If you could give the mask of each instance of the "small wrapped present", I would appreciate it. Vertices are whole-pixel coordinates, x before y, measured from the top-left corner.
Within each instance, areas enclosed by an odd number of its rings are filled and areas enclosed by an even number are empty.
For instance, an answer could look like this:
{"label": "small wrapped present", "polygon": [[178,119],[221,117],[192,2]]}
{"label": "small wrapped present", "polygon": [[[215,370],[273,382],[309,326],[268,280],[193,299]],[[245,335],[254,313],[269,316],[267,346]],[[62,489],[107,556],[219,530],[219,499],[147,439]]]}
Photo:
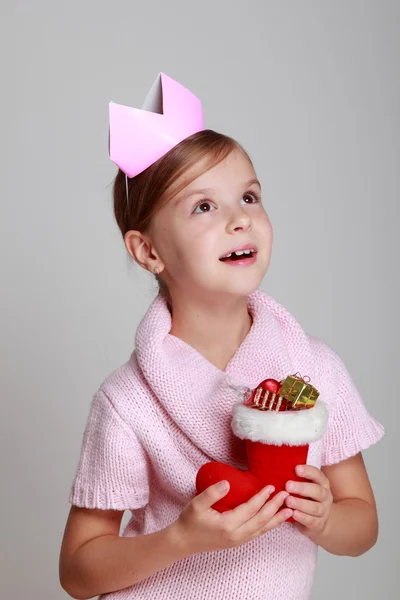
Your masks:
{"label": "small wrapped present", "polygon": [[316,401],[320,395],[317,389],[311,385],[308,377],[302,378],[297,374],[286,377],[286,378],[282,383],[279,394],[288,401],[288,410],[299,410],[311,408],[315,405]]}
{"label": "small wrapped present", "polygon": [[280,389],[281,389],[281,383],[276,380],[270,378],[263,381],[253,390],[248,389],[244,395],[244,405],[263,411],[286,411],[288,408],[288,400],[282,396]]}

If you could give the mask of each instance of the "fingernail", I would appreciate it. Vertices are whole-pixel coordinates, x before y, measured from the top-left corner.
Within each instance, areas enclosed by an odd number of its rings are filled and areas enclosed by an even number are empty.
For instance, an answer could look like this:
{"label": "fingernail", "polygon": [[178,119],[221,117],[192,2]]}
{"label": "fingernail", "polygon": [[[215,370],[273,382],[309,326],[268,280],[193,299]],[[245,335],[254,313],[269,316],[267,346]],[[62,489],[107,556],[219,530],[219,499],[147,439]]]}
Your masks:
{"label": "fingernail", "polygon": [[287,485],[287,489],[291,491],[293,491],[295,488],[295,484],[292,482],[288,482]]}
{"label": "fingernail", "polygon": [[286,519],[290,518],[293,514],[293,511],[291,510],[285,510],[284,513],[285,520]]}
{"label": "fingernail", "polygon": [[274,486],[267,486],[265,489],[266,493],[271,494],[274,492],[275,488]]}
{"label": "fingernail", "polygon": [[217,486],[220,491],[227,491],[229,488],[229,483],[226,481],[222,481],[218,483]]}
{"label": "fingernail", "polygon": [[297,473],[300,474],[304,473],[304,467],[302,466],[297,466],[296,469]]}

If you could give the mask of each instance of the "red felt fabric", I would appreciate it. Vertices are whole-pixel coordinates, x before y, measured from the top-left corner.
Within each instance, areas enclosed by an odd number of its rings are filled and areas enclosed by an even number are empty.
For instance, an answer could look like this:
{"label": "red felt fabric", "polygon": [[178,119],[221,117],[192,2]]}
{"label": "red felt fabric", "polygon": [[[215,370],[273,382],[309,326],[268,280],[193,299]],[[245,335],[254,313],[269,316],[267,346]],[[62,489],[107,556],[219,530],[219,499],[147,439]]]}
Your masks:
{"label": "red felt fabric", "polygon": [[[295,466],[301,464],[306,464],[309,445],[295,446],[284,445],[280,446],[245,440],[248,460],[248,471],[243,471],[223,463],[213,462],[207,463],[199,469],[196,480],[197,495],[208,487],[221,480],[228,480],[230,484],[230,490],[226,496],[212,506],[221,513],[231,509],[248,500],[261,489],[267,485],[274,485],[275,491],[273,495],[285,489],[285,485],[288,480],[303,481],[308,481],[296,475]],[[294,522],[292,517],[288,521]]]}
{"label": "red felt fabric", "polygon": [[247,471],[242,471],[226,464],[217,462],[209,462],[202,466],[198,472],[196,480],[196,485],[197,493],[200,493],[213,484],[223,480],[229,481],[230,485],[230,489],[226,496],[214,504],[213,508],[221,513],[232,509],[249,499],[264,487],[262,481]]}

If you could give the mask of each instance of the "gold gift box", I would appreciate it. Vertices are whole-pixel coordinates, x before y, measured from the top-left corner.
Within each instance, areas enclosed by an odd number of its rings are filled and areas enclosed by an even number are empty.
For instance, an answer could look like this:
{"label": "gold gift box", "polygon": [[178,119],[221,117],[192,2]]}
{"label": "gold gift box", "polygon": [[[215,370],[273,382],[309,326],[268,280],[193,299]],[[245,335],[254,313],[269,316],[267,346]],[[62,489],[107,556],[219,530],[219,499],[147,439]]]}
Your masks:
{"label": "gold gift box", "polygon": [[298,410],[311,408],[315,405],[316,401],[320,394],[316,388],[302,378],[295,375],[292,375],[285,378],[280,391],[280,395],[287,399],[291,404],[290,409]]}

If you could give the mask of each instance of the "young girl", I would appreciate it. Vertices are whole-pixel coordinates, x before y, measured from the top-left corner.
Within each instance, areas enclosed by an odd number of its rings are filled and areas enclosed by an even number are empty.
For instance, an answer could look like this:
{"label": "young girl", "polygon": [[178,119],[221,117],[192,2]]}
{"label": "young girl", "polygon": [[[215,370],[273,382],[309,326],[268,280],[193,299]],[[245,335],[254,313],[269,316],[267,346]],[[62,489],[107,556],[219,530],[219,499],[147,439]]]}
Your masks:
{"label": "young girl", "polygon": [[[94,395],[82,445],[81,457],[70,497],[71,507],[60,554],[60,577],[63,588],[74,598],[88,598],[98,595],[108,599],[221,600],[232,598],[243,600],[301,600],[309,598],[319,546],[336,555],[358,556],[376,544],[378,526],[374,497],[360,452],[383,437],[383,427],[368,413],[342,360],[327,344],[308,334],[280,304],[258,289],[269,266],[273,235],[266,208],[261,199],[261,187],[248,154],[234,139],[203,128],[196,97],[162,73],[157,83],[163,106],[153,104],[153,113],[114,105],[110,110],[119,111],[120,122],[110,113],[110,155],[120,168],[114,184],[114,212],[128,252],[139,265],[155,275],[161,289],[136,330],[135,348],[128,362],[107,377]],[[235,510],[219,513],[211,506],[226,495],[230,485],[221,481],[195,497],[195,478],[201,465],[216,460],[246,469],[245,443],[234,436],[230,426],[233,404],[237,401],[234,386],[254,387],[268,376],[279,380],[296,371],[309,376],[329,410],[328,428],[322,439],[310,445],[307,464],[297,466],[306,483],[287,482],[285,491],[274,494],[269,485]],[[125,509],[133,514],[122,536],[118,534]]]}

